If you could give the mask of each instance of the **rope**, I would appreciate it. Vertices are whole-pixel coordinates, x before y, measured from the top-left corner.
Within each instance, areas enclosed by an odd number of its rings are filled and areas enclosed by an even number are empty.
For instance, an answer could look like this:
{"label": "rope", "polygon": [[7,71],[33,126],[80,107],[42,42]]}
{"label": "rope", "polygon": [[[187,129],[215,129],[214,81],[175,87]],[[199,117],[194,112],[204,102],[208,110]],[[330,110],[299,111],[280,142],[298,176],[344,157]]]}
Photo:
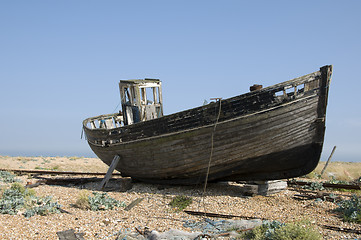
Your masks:
{"label": "rope", "polygon": [[203,193],[202,195],[202,199],[204,211],[206,214],[205,197],[205,196],[207,185],[210,169],[212,159],[213,155],[214,145],[214,133],[216,129],[219,119],[221,111],[221,100],[220,98],[218,99],[219,103],[219,109],[215,124],[214,125],[214,126],[211,137],[211,146],[210,159],[209,159],[207,171],[205,180],[204,185]]}
{"label": "rope", "polygon": [[115,112],[119,106],[122,100],[121,99],[113,111],[112,114],[115,113]]}
{"label": "rope", "polygon": [[[123,99],[122,97],[119,102],[113,111],[112,114],[115,113],[115,112],[121,103],[122,102],[123,102],[126,97],[124,93]],[[125,91],[128,92],[128,90]]]}

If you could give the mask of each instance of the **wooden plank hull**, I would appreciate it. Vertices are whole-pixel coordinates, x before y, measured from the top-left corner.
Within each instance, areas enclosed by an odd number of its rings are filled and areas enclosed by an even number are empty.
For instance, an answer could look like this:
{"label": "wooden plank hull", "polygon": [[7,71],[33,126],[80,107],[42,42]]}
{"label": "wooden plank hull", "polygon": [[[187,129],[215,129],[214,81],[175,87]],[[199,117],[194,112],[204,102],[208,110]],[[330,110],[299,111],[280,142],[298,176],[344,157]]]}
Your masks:
{"label": "wooden plank hull", "polygon": [[[318,72],[287,82],[205,106],[126,127],[108,130],[90,129],[86,127],[87,120],[84,121],[84,127],[90,147],[109,166],[115,155],[120,155],[120,160],[116,169],[124,175],[147,182],[173,184],[195,184],[205,181],[209,165],[209,181],[273,180],[300,176],[311,172],[317,165],[321,154],[325,129],[325,117],[328,89],[332,67],[327,65]],[[282,91],[291,86],[292,91],[288,93]],[[276,96],[279,91],[284,93],[280,96]],[[217,122],[217,112],[221,113]]]}

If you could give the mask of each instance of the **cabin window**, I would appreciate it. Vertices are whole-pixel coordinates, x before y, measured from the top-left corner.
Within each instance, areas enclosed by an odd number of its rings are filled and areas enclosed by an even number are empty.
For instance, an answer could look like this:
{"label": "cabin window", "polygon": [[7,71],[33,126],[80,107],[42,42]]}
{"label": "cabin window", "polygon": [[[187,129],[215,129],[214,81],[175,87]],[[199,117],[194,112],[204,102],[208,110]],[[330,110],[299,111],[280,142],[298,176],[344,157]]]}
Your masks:
{"label": "cabin window", "polygon": [[143,87],[145,88],[140,88],[141,94],[141,100],[143,105],[150,105],[154,103],[154,101],[152,101],[152,98],[153,94],[151,90],[152,90],[152,89],[148,87]]}
{"label": "cabin window", "polygon": [[128,88],[123,88],[124,102],[130,102],[130,94],[128,90]]}
{"label": "cabin window", "polygon": [[153,90],[153,94],[155,102],[155,103],[159,104],[161,103],[159,91],[159,87],[155,87],[151,90]]}
{"label": "cabin window", "polygon": [[129,105],[133,105],[136,101],[136,95],[134,91],[134,89],[130,88],[125,88],[127,87],[123,88],[124,90],[124,97],[125,102],[131,104]]}
{"label": "cabin window", "polygon": [[141,95],[141,101],[143,105],[147,105],[158,104],[160,103],[159,94],[159,88],[157,87],[142,87],[144,88],[140,88],[140,93],[141,91],[140,97]]}

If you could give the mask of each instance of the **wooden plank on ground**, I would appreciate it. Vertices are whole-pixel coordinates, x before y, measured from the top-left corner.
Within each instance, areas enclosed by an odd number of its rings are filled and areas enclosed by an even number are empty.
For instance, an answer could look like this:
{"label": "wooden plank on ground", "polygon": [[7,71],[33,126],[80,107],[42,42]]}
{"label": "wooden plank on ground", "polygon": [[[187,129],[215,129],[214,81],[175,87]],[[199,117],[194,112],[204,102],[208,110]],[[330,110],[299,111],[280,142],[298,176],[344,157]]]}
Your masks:
{"label": "wooden plank on ground", "polygon": [[83,233],[75,233],[74,229],[68,229],[70,230],[60,231],[56,233],[58,236],[59,240],[84,240],[86,239],[82,236],[86,235]]}
{"label": "wooden plank on ground", "polygon": [[127,211],[128,211],[141,202],[144,198],[137,198],[137,199],[130,203],[125,209]]}
{"label": "wooden plank on ground", "polygon": [[100,190],[103,190],[106,185],[110,179],[114,170],[118,163],[120,158],[119,155],[116,155],[112,161],[112,162],[105,176],[100,185]]}

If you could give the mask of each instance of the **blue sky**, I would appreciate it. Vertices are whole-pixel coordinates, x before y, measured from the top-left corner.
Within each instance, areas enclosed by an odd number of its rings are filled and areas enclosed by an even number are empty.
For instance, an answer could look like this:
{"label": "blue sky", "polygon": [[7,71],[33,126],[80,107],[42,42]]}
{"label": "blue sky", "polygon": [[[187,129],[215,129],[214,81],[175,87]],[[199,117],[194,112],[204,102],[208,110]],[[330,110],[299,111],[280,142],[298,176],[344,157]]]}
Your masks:
{"label": "blue sky", "polygon": [[334,72],[330,90],[325,143],[322,159],[326,160],[335,144],[337,149],[333,157],[334,161],[361,161],[361,115],[359,98],[361,87],[359,70],[361,65],[361,1],[277,1],[209,1],[95,1],[89,0],[65,1],[10,1],[0,0],[0,155],[94,156],[86,142],[80,139],[82,120],[88,117],[113,112],[119,102],[118,79],[159,78],[163,81],[164,112],[168,114],[200,105],[211,97],[231,97],[248,91],[250,85],[256,83],[268,86],[318,70],[323,65],[334,64]]}

